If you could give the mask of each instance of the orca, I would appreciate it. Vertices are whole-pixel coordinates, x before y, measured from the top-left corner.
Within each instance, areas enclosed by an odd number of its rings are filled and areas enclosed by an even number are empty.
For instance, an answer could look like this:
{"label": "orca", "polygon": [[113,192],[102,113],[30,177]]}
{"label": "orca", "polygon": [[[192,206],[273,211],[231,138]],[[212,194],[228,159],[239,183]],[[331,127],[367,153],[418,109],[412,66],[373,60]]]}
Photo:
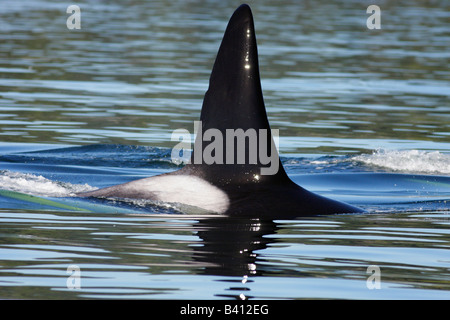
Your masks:
{"label": "orca", "polygon": [[[249,217],[278,218],[291,218],[316,215],[365,212],[359,208],[318,195],[306,190],[292,181],[285,172],[275,147],[266,112],[260,80],[258,56],[253,17],[250,7],[244,4],[237,8],[230,19],[226,29],[210,76],[209,87],[204,97],[200,118],[201,126],[198,130],[192,153],[191,161],[182,168],[176,171],[80,194],[77,196],[88,197],[134,199],[145,199],[168,203],[177,203],[207,211],[232,216],[240,215]],[[267,161],[257,157],[250,160],[251,147],[250,141],[239,148],[234,148],[234,154],[230,154],[230,149],[223,147],[235,144],[236,137],[227,135],[231,129],[244,131],[265,132],[258,139],[256,149],[258,155],[262,149],[267,150],[271,158],[276,160],[276,173],[262,174],[262,169],[267,168]],[[210,152],[214,157],[214,162],[206,163],[194,158],[203,152]],[[224,137],[223,146],[218,145],[211,151],[215,139],[220,133]],[[239,150],[245,152],[245,162],[239,161],[237,154]],[[207,132],[216,134],[205,139]]]}

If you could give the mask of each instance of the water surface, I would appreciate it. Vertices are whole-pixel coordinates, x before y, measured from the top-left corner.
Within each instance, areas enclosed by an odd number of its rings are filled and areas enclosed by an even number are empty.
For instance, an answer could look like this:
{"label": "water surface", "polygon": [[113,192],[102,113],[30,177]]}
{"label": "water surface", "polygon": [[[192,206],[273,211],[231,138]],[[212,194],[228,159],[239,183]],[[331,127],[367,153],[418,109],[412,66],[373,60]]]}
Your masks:
{"label": "water surface", "polygon": [[[37,198],[13,198],[0,195],[0,297],[18,299],[99,298],[191,299],[450,299],[449,211],[450,191],[449,21],[450,11],[445,1],[333,1],[249,1],[254,14],[264,95],[271,127],[280,130],[280,155],[287,172],[295,182],[314,192],[363,207],[370,214],[321,216],[292,220],[263,220],[180,213],[176,206],[141,202],[86,201],[84,212],[56,205],[51,201],[74,201],[74,193],[175,170],[182,166],[171,163],[172,131],[183,127],[193,133],[193,121],[198,120],[209,74],[228,19],[238,4],[226,1],[115,2],[91,1],[81,2],[81,30],[69,30],[66,26],[68,4],[57,1],[27,1],[3,1],[0,12],[0,189],[28,194]],[[366,8],[373,3],[381,7],[381,30],[368,30]],[[380,289],[372,288],[370,265],[380,268]],[[80,288],[73,288],[73,276],[71,265],[80,269]]]}

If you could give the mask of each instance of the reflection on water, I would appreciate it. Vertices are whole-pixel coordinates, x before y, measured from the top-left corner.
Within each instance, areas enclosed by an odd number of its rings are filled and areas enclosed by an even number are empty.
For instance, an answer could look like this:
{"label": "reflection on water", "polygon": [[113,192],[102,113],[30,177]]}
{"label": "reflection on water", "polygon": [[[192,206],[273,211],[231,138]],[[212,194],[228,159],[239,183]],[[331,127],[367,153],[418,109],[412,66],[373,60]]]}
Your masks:
{"label": "reflection on water", "polygon": [[260,221],[260,219],[253,219],[211,218],[213,219],[201,220],[196,226],[197,234],[203,241],[204,245],[195,247],[195,253],[193,257],[196,261],[209,263],[204,270],[205,274],[214,274],[246,277],[261,274],[261,270],[257,270],[256,263],[257,255],[255,251],[266,248],[268,243],[273,241],[263,236],[275,233],[276,228],[276,224],[271,221]]}
{"label": "reflection on water", "polygon": [[[448,251],[449,240],[448,215],[435,213],[426,214],[378,215],[374,218],[366,215],[334,216],[275,222],[230,218],[166,216],[160,217],[140,215],[105,215],[95,214],[82,216],[68,213],[17,213],[3,210],[0,215],[2,240],[0,247],[0,288],[1,298],[31,298],[35,297],[58,298],[120,298],[204,299],[225,298],[241,299],[258,298],[270,299],[275,298],[428,298],[449,299]],[[375,264],[381,268],[381,290],[370,290],[367,286],[367,267]],[[80,290],[67,289],[67,268],[71,265],[79,266],[81,274]]]}

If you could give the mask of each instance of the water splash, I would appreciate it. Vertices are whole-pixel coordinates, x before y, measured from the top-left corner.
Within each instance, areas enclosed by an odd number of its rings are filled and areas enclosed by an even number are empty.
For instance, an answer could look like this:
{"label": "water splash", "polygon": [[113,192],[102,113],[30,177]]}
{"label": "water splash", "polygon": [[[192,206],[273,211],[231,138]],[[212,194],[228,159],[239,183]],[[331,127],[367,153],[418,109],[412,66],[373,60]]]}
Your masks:
{"label": "water splash", "polygon": [[52,197],[66,197],[73,196],[77,193],[91,191],[96,189],[86,184],[82,185],[50,180],[40,175],[29,174],[17,172],[12,172],[8,170],[0,171],[0,189],[19,192],[37,196]]}
{"label": "water splash", "polygon": [[360,162],[366,165],[376,166],[395,171],[410,173],[439,174],[447,175],[450,174],[450,155],[442,153],[438,151],[402,150],[377,150],[370,154],[364,154],[352,157],[350,160]]}

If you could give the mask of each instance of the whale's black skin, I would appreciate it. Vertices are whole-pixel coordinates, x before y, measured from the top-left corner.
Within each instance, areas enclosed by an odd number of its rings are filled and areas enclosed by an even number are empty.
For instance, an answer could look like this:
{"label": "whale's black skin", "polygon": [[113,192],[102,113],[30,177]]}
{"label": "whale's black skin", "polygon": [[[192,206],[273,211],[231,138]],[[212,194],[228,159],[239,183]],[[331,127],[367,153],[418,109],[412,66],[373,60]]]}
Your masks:
{"label": "whale's black skin", "polygon": [[[269,218],[291,218],[303,216],[343,213],[356,213],[364,211],[350,205],[320,196],[308,191],[294,183],[287,175],[274,148],[278,165],[276,174],[261,175],[261,167],[267,167],[267,161],[264,165],[259,158],[254,163],[236,164],[226,164],[226,149],[223,150],[223,160],[212,164],[196,162],[194,156],[202,153],[209,143],[196,139],[191,162],[178,171],[134,181],[78,195],[82,196],[145,199],[167,202],[180,203],[228,215],[240,215]],[[268,130],[268,148],[274,145],[264,103],[260,80],[257,47],[252,13],[250,7],[244,4],[237,8],[230,20],[226,30],[213,67],[208,90],[205,95],[200,118],[202,124],[201,133],[205,133],[208,129],[217,129],[225,138],[227,129],[243,129]],[[248,144],[245,152],[248,156]]]}

